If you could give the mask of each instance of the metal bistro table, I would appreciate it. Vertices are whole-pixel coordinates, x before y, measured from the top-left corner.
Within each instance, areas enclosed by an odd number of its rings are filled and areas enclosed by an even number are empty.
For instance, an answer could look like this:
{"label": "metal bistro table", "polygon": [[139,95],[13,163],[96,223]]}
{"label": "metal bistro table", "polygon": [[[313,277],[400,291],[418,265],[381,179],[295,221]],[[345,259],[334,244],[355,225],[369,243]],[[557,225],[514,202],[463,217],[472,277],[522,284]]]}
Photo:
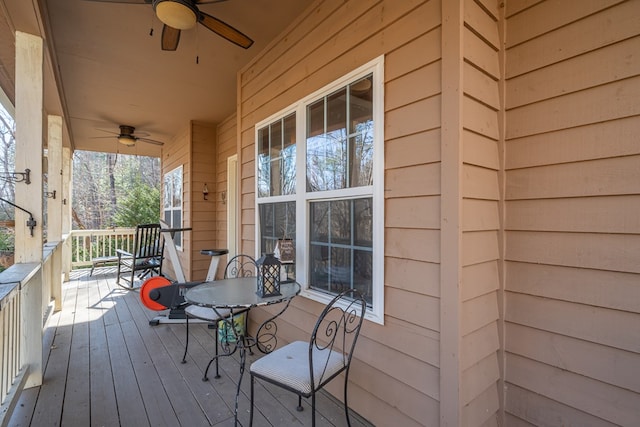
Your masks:
{"label": "metal bistro table", "polygon": [[[218,316],[225,319],[227,331],[232,331],[235,336],[235,342],[221,343],[222,354],[216,356],[210,361],[209,365],[218,357],[230,356],[239,350],[240,358],[240,374],[237,385],[235,399],[234,417],[235,425],[238,425],[238,399],[246,361],[246,351],[254,347],[265,354],[274,350],[277,344],[276,332],[277,328],[275,321],[288,307],[292,299],[300,293],[301,287],[297,282],[290,282],[280,283],[280,296],[262,297],[256,294],[257,286],[257,277],[239,277],[207,282],[193,287],[186,292],[185,299],[188,303],[200,306],[212,308]],[[233,325],[233,317],[237,312],[249,308],[269,305],[279,303],[286,303],[278,313],[261,324],[254,336],[240,335]],[[219,309],[227,309],[231,312],[225,316],[220,316]]]}

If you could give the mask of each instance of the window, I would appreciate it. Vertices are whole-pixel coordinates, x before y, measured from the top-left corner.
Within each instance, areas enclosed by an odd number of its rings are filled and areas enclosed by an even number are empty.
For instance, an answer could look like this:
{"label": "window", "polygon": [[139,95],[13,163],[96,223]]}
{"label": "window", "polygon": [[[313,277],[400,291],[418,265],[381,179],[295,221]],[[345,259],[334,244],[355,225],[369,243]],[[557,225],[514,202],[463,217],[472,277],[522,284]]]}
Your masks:
{"label": "window", "polygon": [[[183,185],[183,168],[180,166],[164,175],[163,219],[171,228],[182,228],[182,207]],[[182,232],[175,232],[173,239],[175,244],[178,249],[182,249]]]}
{"label": "window", "polygon": [[368,303],[367,318],[381,323],[383,319],[383,176],[383,60],[382,56],[256,126],[256,211],[258,247],[261,253],[272,252],[278,239],[293,238],[296,255],[293,276],[303,286],[303,296],[325,302],[345,288],[355,288],[361,291]]}

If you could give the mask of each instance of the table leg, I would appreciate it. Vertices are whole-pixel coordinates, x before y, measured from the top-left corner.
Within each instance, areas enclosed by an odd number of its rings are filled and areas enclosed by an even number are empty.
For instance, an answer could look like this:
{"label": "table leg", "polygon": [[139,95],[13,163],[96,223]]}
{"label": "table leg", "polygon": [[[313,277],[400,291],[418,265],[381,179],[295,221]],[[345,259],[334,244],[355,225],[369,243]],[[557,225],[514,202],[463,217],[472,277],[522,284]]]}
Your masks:
{"label": "table leg", "polygon": [[234,425],[237,426],[239,422],[238,421],[238,403],[242,380],[245,369],[246,361],[246,356],[245,337],[241,335],[239,342],[240,342],[239,349],[240,360],[239,367],[239,371],[240,371],[237,385],[236,390],[234,412]]}

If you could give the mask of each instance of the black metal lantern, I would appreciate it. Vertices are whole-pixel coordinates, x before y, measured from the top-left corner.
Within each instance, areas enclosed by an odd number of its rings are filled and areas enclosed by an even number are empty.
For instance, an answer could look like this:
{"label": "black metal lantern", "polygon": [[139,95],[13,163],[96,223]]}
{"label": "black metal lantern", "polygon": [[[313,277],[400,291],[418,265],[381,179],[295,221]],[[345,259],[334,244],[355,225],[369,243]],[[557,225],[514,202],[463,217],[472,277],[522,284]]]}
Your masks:
{"label": "black metal lantern", "polygon": [[257,294],[261,297],[280,296],[280,276],[281,262],[271,253],[267,254],[263,254],[263,256],[256,261],[257,267]]}

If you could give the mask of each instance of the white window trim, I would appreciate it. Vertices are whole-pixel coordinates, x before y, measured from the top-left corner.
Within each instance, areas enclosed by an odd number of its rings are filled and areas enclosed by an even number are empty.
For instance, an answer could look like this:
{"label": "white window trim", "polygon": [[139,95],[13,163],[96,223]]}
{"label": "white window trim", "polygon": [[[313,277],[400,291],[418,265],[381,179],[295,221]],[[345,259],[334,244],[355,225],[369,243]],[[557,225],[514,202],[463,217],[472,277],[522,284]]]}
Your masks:
{"label": "white window trim", "polygon": [[[181,223],[177,227],[173,222],[173,211],[179,210],[172,206],[170,209],[172,213],[171,216],[171,223],[168,225],[172,228],[182,228],[182,224],[184,223],[184,176],[183,165],[180,165],[163,175],[163,185],[165,185],[167,176],[175,174],[179,169],[179,173],[181,180],[181,197],[179,209],[180,213]],[[184,236],[181,234],[180,244],[175,244],[176,249],[181,252],[184,252],[183,246]],[[164,221],[164,215],[167,210],[164,205],[164,199],[166,192],[166,188],[163,188],[162,212]]]}
{"label": "white window trim", "polygon": [[[372,296],[373,308],[367,308],[365,319],[384,325],[384,54],[298,101],[294,104],[255,124],[255,159],[258,159],[258,130],[295,112],[296,116],[296,194],[290,195],[258,198],[257,160],[256,162],[255,197],[255,237],[256,257],[262,256],[259,252],[260,232],[259,204],[296,201],[296,280],[302,287],[301,296],[326,304],[332,299],[333,295],[309,289],[307,278],[307,264],[309,208],[308,202],[318,199],[329,199],[335,197],[342,199],[353,197],[370,195],[373,199],[373,213],[375,220],[373,226],[373,271]],[[306,137],[305,133],[306,123],[306,108],[309,104],[354,81],[371,73],[374,73],[374,95],[373,106],[374,128],[373,185],[336,191],[326,191],[311,193],[306,193]]]}

